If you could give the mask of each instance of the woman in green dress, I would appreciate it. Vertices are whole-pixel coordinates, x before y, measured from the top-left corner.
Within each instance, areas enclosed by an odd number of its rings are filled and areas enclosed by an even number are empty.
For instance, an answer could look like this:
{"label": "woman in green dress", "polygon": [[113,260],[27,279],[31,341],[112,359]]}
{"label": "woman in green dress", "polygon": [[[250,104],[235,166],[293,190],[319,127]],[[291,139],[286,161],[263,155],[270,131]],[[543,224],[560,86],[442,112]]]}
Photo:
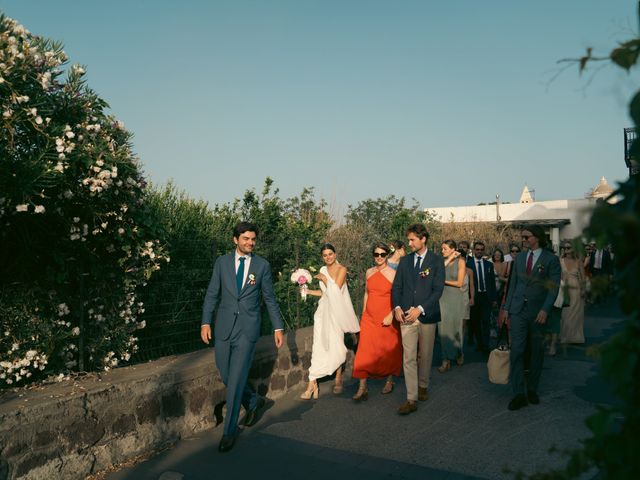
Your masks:
{"label": "woman in green dress", "polygon": [[444,373],[450,369],[452,361],[460,358],[463,352],[463,320],[465,307],[463,287],[466,270],[466,264],[464,259],[457,255],[455,240],[445,240],[442,244],[442,254],[445,260],[445,285],[443,293],[440,299],[440,306],[441,320],[438,325],[439,335],[442,353],[442,364],[438,369],[439,373]]}

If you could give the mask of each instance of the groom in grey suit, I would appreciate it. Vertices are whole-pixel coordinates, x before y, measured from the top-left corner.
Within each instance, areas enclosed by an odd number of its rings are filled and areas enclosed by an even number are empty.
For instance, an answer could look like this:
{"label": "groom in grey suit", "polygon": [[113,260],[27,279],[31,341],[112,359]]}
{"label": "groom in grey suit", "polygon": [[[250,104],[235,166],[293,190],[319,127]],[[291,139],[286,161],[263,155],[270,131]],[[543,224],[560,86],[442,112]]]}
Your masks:
{"label": "groom in grey suit", "polygon": [[[521,231],[523,246],[528,247],[529,251],[516,256],[505,306],[511,320],[511,351],[510,356],[511,370],[510,374],[512,388],[514,395],[508,406],[508,410],[517,410],[529,404],[539,404],[539,398],[537,393],[544,360],[544,329],[549,313],[558,294],[561,275],[561,267],[558,257],[552,252],[544,248],[547,242],[544,230],[536,225]],[[524,371],[525,355],[529,356],[528,361],[530,372],[525,382]]]}
{"label": "groom in grey suit", "polygon": [[219,451],[224,452],[231,450],[234,444],[237,432],[237,424],[241,405],[246,409],[244,424],[251,427],[257,420],[257,411],[264,403],[246,383],[254,354],[255,344],[260,335],[261,319],[261,300],[264,299],[274,331],[275,347],[280,348],[283,343],[283,324],[280,311],[275,298],[270,265],[266,260],[252,253],[255,246],[258,231],[256,226],[248,222],[240,222],[234,227],[233,238],[236,248],[233,252],[219,257],[215,263],[212,276],[204,300],[201,327],[201,339],[208,344],[211,339],[211,322],[217,306],[214,336],[215,360],[222,379],[227,388],[227,414],[225,418],[223,436],[219,446]]}

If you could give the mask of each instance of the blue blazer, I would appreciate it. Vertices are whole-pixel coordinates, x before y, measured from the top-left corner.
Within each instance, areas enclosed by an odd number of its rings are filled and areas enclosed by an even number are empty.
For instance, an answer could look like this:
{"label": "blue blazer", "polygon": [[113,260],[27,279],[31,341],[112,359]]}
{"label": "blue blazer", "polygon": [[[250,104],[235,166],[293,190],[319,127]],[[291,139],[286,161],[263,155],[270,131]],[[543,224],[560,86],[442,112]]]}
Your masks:
{"label": "blue blazer", "polygon": [[393,307],[400,306],[404,312],[411,307],[423,306],[424,314],[419,317],[420,323],[436,323],[440,321],[440,308],[439,301],[444,289],[445,275],[444,259],[439,255],[435,254],[428,250],[422,262],[421,271],[425,273],[419,276],[414,270],[415,252],[401,258],[397,270],[392,287],[392,299]]}
{"label": "blue blazer", "polygon": [[534,316],[541,310],[549,313],[558,294],[561,276],[561,267],[558,257],[549,250],[543,249],[538,259],[529,274],[526,273],[526,264],[529,253],[521,253],[517,255],[510,277],[510,284],[504,308],[512,315],[521,313],[525,308]]}
{"label": "blue blazer", "polygon": [[261,323],[261,300],[264,299],[272,325],[274,329],[284,329],[281,314],[275,298],[270,265],[263,257],[252,255],[246,282],[241,291],[237,292],[235,265],[235,251],[217,258],[215,262],[211,279],[204,300],[201,325],[211,325],[213,314],[217,307],[214,329],[214,335],[219,340],[228,340],[236,323],[243,334],[252,341],[256,341],[260,337]]}
{"label": "blue blazer", "polygon": [[[495,281],[495,271],[492,263],[485,259],[482,259],[484,272],[485,289],[489,301],[493,302],[497,300],[497,295]],[[467,259],[467,267],[473,270],[474,276],[474,290],[477,295],[479,287],[476,258],[472,257]]]}

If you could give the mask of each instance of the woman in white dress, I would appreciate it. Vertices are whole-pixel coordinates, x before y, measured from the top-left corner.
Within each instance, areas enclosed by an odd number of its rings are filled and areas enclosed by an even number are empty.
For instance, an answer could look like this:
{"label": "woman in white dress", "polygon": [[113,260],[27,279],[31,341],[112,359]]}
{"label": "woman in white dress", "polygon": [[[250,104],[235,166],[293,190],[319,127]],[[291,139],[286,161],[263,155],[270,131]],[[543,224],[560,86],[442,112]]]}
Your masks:
{"label": "woman in white dress", "polygon": [[307,290],[307,295],[320,297],[314,317],[313,342],[311,364],[309,370],[309,383],[305,392],[301,395],[302,399],[318,398],[318,386],[317,379],[336,373],[335,384],[333,390],[336,394],[342,393],[342,365],[346,360],[347,349],[344,343],[344,333],[350,332],[354,333],[360,330],[359,323],[350,298],[346,282],[347,269],[337,261],[335,250],[332,244],[324,244],[321,249],[322,258],[325,264],[314,278],[318,279],[320,286],[320,290]]}

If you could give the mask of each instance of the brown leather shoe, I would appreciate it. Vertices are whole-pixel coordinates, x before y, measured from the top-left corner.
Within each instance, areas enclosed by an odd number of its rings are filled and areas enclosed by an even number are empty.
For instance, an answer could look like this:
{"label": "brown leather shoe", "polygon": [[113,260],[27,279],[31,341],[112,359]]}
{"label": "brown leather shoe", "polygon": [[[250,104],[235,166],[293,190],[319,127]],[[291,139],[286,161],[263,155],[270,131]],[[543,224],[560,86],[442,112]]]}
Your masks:
{"label": "brown leather shoe", "polygon": [[428,400],[428,392],[426,387],[419,387],[418,390],[418,398],[420,401],[424,401]]}
{"label": "brown leather shoe", "polygon": [[398,414],[403,415],[407,415],[413,412],[417,411],[417,403],[414,401],[408,401],[398,408]]}

